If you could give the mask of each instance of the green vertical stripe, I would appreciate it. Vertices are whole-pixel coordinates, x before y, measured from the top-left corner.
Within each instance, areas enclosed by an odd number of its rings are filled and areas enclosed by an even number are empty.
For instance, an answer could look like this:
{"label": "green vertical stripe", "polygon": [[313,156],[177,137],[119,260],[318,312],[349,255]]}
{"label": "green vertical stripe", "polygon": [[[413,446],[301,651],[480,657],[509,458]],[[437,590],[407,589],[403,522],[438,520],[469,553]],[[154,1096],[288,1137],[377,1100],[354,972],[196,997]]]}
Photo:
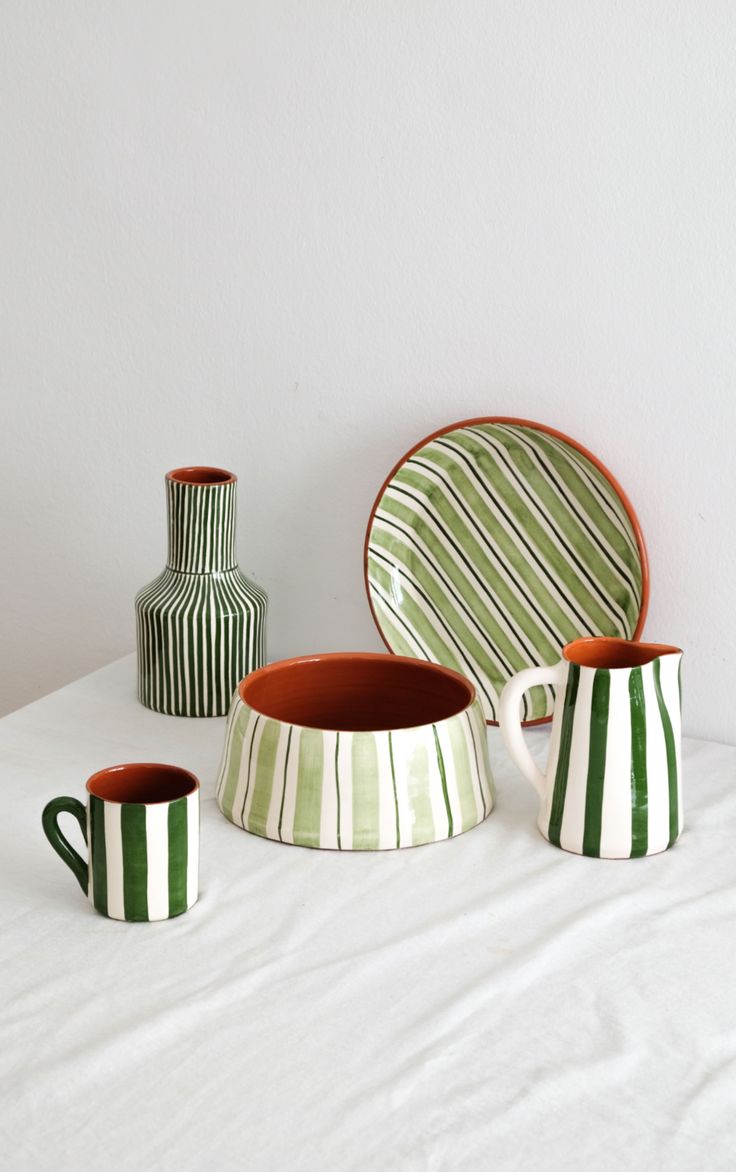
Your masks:
{"label": "green vertical stripe", "polygon": [[144,804],[122,804],[121,809],[121,824],[123,871],[124,912],[126,920],[148,920],[147,887],[147,854],[146,809]]}
{"label": "green vertical stripe", "polygon": [[[474,760],[475,766],[475,774],[481,799],[483,812],[483,820],[488,814],[483,781],[480,768],[477,749],[473,727],[473,723],[470,711],[466,711],[466,714],[471,742],[473,747]],[[485,737],[485,721],[482,735]]]}
{"label": "green vertical stripe", "polygon": [[293,835],[295,843],[306,846],[320,846],[320,836],[322,795],[324,758],[324,744],[323,733],[316,729],[303,728],[300,733],[298,755],[298,766],[299,782],[296,798]]}
{"label": "green vertical stripe", "polygon": [[548,834],[549,841],[555,845],[560,847],[560,836],[565,802],[576,698],[579,684],[580,669],[578,665],[570,663],[569,667],[563,709],[561,736],[550,815]]}
{"label": "green vertical stripe", "polygon": [[472,765],[465,736],[459,720],[452,720],[447,723],[446,727],[451,747],[455,779],[460,803],[462,832],[477,824],[478,819],[475,795],[474,779],[476,775]]}
{"label": "green vertical stripe", "polygon": [[93,887],[93,898],[95,908],[103,914],[107,916],[107,881],[106,848],[104,814],[105,805],[103,801],[92,794],[90,800],[90,837],[89,850],[92,867]]}
{"label": "green vertical stripe", "polygon": [[595,674],[593,684],[591,706],[587,779],[583,847],[583,854],[594,857],[600,857],[600,847],[607,738],[609,717],[610,671],[606,669],[598,669]]}
{"label": "green vertical stripe", "polygon": [[186,911],[188,850],[187,799],[183,798],[170,803],[168,811],[168,867],[169,917],[174,916]]}
{"label": "green vertical stripe", "polygon": [[653,667],[654,685],[665,741],[668,775],[669,809],[669,832],[668,847],[673,845],[678,835],[679,822],[677,762],[675,744],[671,718],[662,692],[660,675],[661,669],[661,659],[657,658],[654,662]]}
{"label": "green vertical stripe", "polygon": [[430,760],[427,747],[423,741],[417,743],[405,761],[407,792],[410,807],[411,845],[418,845],[435,840],[435,832],[430,795],[430,789],[436,783],[433,766],[430,772]]}
{"label": "green vertical stripe", "polygon": [[362,849],[375,850],[379,845],[379,776],[376,734],[369,732],[352,734],[352,805],[353,849]]}
{"label": "green vertical stripe", "polygon": [[453,832],[453,819],[449,800],[444,761],[435,724],[432,725],[433,730],[438,766],[441,779],[442,788],[448,821],[448,836],[452,838]]}
{"label": "green vertical stripe", "polygon": [[238,782],[240,765],[243,749],[243,743],[249,715],[249,710],[244,709],[242,703],[238,701],[233,706],[226,732],[225,745],[226,746],[220,783],[220,798],[221,808],[231,818],[233,813],[233,804]]}
{"label": "green vertical stripe", "polygon": [[253,795],[248,816],[248,829],[254,833],[265,834],[268,815],[272,794],[275,761],[281,725],[277,721],[265,719],[263,730],[254,767],[255,773]]}
{"label": "green vertical stripe", "polygon": [[648,846],[648,795],[646,765],[646,719],[642,672],[641,667],[636,667],[631,670],[629,681],[629,692],[632,736],[631,765],[632,842],[630,857],[640,857],[646,854]]}
{"label": "green vertical stripe", "polygon": [[[253,782],[252,764],[253,754],[258,724],[261,719],[261,715],[259,712],[256,716],[251,733],[248,754],[248,758],[246,776],[246,784],[240,814],[240,823],[245,829],[245,809],[247,802],[250,787]],[[232,814],[234,820],[234,798]],[[242,769],[242,756],[239,760]],[[245,735],[243,738],[243,747],[245,744]]]}
{"label": "green vertical stripe", "polygon": [[288,767],[293,729],[294,726],[290,725],[288,732],[283,775],[283,781],[281,799],[279,812],[278,831],[279,841],[283,841],[282,834],[282,828],[284,807],[287,783]]}

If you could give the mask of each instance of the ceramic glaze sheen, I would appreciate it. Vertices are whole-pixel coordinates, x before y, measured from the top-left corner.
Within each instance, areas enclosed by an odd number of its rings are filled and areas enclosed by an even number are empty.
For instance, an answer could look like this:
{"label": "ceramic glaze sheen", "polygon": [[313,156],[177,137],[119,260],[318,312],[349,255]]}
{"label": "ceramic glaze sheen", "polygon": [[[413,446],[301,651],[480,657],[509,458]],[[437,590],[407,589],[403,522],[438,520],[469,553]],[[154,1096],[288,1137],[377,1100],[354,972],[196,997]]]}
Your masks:
{"label": "ceramic glaze sheen", "polygon": [[[558,666],[524,670],[506,685],[501,700],[501,730],[510,755],[541,796],[538,826],[547,841],[573,853],[602,858],[633,858],[662,852],[675,843],[682,830],[680,649],[666,645],[636,643],[613,639],[579,639],[568,645]],[[518,720],[522,691],[542,682],[554,684],[557,694],[546,775],[540,772],[525,745]]]}
{"label": "ceramic glaze sheen", "polygon": [[412,846],[452,837],[482,822],[494,806],[494,788],[488,755],[484,716],[472,683],[447,669],[401,657],[366,654],[339,654],[293,660],[271,665],[243,681],[230,709],[225,747],[215,794],[224,816],[251,833],[292,844],[342,850],[378,850]]}
{"label": "ceramic glaze sheen", "polygon": [[[373,616],[389,650],[450,666],[475,682],[487,721],[497,723],[499,697],[504,684],[522,668],[555,663],[564,645],[579,636],[639,637],[647,608],[648,572],[644,541],[633,508],[618,482],[593,454],[562,433],[533,421],[499,417],[461,421],[424,438],[395,466],[378,494],[369,522],[364,552],[366,585]],[[555,707],[552,687],[536,686],[521,698],[524,724],[549,720]]]}
{"label": "ceramic glaze sheen", "polygon": [[138,697],[144,705],[159,712],[183,716],[218,716],[226,713],[238,681],[265,661],[266,594],[242,575],[235,557],[236,476],[222,469],[199,467],[178,469],[167,474],[168,554],[166,569],[136,596],[138,671]]}
{"label": "ceramic glaze sheen", "polygon": [[[151,922],[173,918],[188,910],[198,899],[199,835],[199,783],[192,774],[173,766],[138,763],[111,767],[92,776],[87,783],[88,802],[86,807],[74,797],[62,797],[52,800],[43,811],[43,828],[50,843],[74,874],[95,910],[114,920]],[[77,819],[88,847],[89,859],[85,862],[60,832],[57,819],[60,813],[70,813]]]}

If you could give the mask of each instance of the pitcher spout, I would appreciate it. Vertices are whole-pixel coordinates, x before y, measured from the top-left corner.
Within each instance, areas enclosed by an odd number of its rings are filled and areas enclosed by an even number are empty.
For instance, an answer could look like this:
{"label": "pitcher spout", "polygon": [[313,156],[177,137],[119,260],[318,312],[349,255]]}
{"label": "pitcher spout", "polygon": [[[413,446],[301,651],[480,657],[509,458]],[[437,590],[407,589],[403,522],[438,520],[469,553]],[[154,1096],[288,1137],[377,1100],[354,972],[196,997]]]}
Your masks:
{"label": "pitcher spout", "polygon": [[568,644],[563,650],[563,658],[579,667],[598,669],[633,668],[647,665],[665,656],[674,655],[682,655],[682,649],[673,645],[632,641],[614,637],[592,637],[578,639]]}

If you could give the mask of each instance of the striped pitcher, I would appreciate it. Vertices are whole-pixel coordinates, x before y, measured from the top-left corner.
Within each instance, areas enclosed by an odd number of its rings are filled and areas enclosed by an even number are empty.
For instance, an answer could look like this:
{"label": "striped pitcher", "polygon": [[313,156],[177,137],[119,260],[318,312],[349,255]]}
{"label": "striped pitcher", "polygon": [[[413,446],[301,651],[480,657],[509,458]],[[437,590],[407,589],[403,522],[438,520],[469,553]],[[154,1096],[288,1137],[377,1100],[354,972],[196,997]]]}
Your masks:
{"label": "striped pitcher", "polygon": [[[88,807],[74,797],[58,797],[47,804],[42,815],[43,830],[55,851],[71,869],[92,906],[106,917],[128,921],[153,921],[169,919],[188,910],[197,901],[199,853],[199,783],[192,773],[174,766],[145,763],[114,766],[94,774],[87,782]],[[85,862],[60,831],[57,821],[60,813],[71,813],[77,820],[88,848],[89,860]]]}
{"label": "striped pitcher", "polygon": [[[538,827],[551,844],[574,853],[601,858],[632,858],[660,853],[674,844],[683,828],[681,785],[681,650],[674,646],[633,642],[611,638],[581,638],[565,646],[559,664],[520,671],[504,688],[499,711],[503,739],[513,760],[540,795]],[[542,683],[555,685],[556,697],[546,775],[537,768],[525,743],[519,719],[520,701],[525,690]]]}
{"label": "striped pitcher", "polygon": [[235,544],[236,477],[226,470],[206,466],[175,469],[166,475],[168,523],[168,556],[165,570],[138,593],[135,602],[137,627],[138,695],[142,704],[158,712],[180,716],[200,717],[226,715],[237,682],[265,661],[266,594],[242,575],[236,561]]}

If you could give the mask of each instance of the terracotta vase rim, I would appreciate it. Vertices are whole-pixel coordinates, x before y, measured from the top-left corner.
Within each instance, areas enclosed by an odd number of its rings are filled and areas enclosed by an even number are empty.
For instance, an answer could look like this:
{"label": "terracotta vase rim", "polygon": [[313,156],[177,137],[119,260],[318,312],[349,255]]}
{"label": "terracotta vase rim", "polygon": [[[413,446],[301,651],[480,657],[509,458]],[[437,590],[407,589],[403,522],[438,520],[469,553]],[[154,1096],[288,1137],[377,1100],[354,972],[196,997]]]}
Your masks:
{"label": "terracotta vase rim", "polygon": [[228,470],[213,466],[183,466],[165,473],[165,479],[178,483],[201,487],[216,487],[237,482],[237,476]]}

